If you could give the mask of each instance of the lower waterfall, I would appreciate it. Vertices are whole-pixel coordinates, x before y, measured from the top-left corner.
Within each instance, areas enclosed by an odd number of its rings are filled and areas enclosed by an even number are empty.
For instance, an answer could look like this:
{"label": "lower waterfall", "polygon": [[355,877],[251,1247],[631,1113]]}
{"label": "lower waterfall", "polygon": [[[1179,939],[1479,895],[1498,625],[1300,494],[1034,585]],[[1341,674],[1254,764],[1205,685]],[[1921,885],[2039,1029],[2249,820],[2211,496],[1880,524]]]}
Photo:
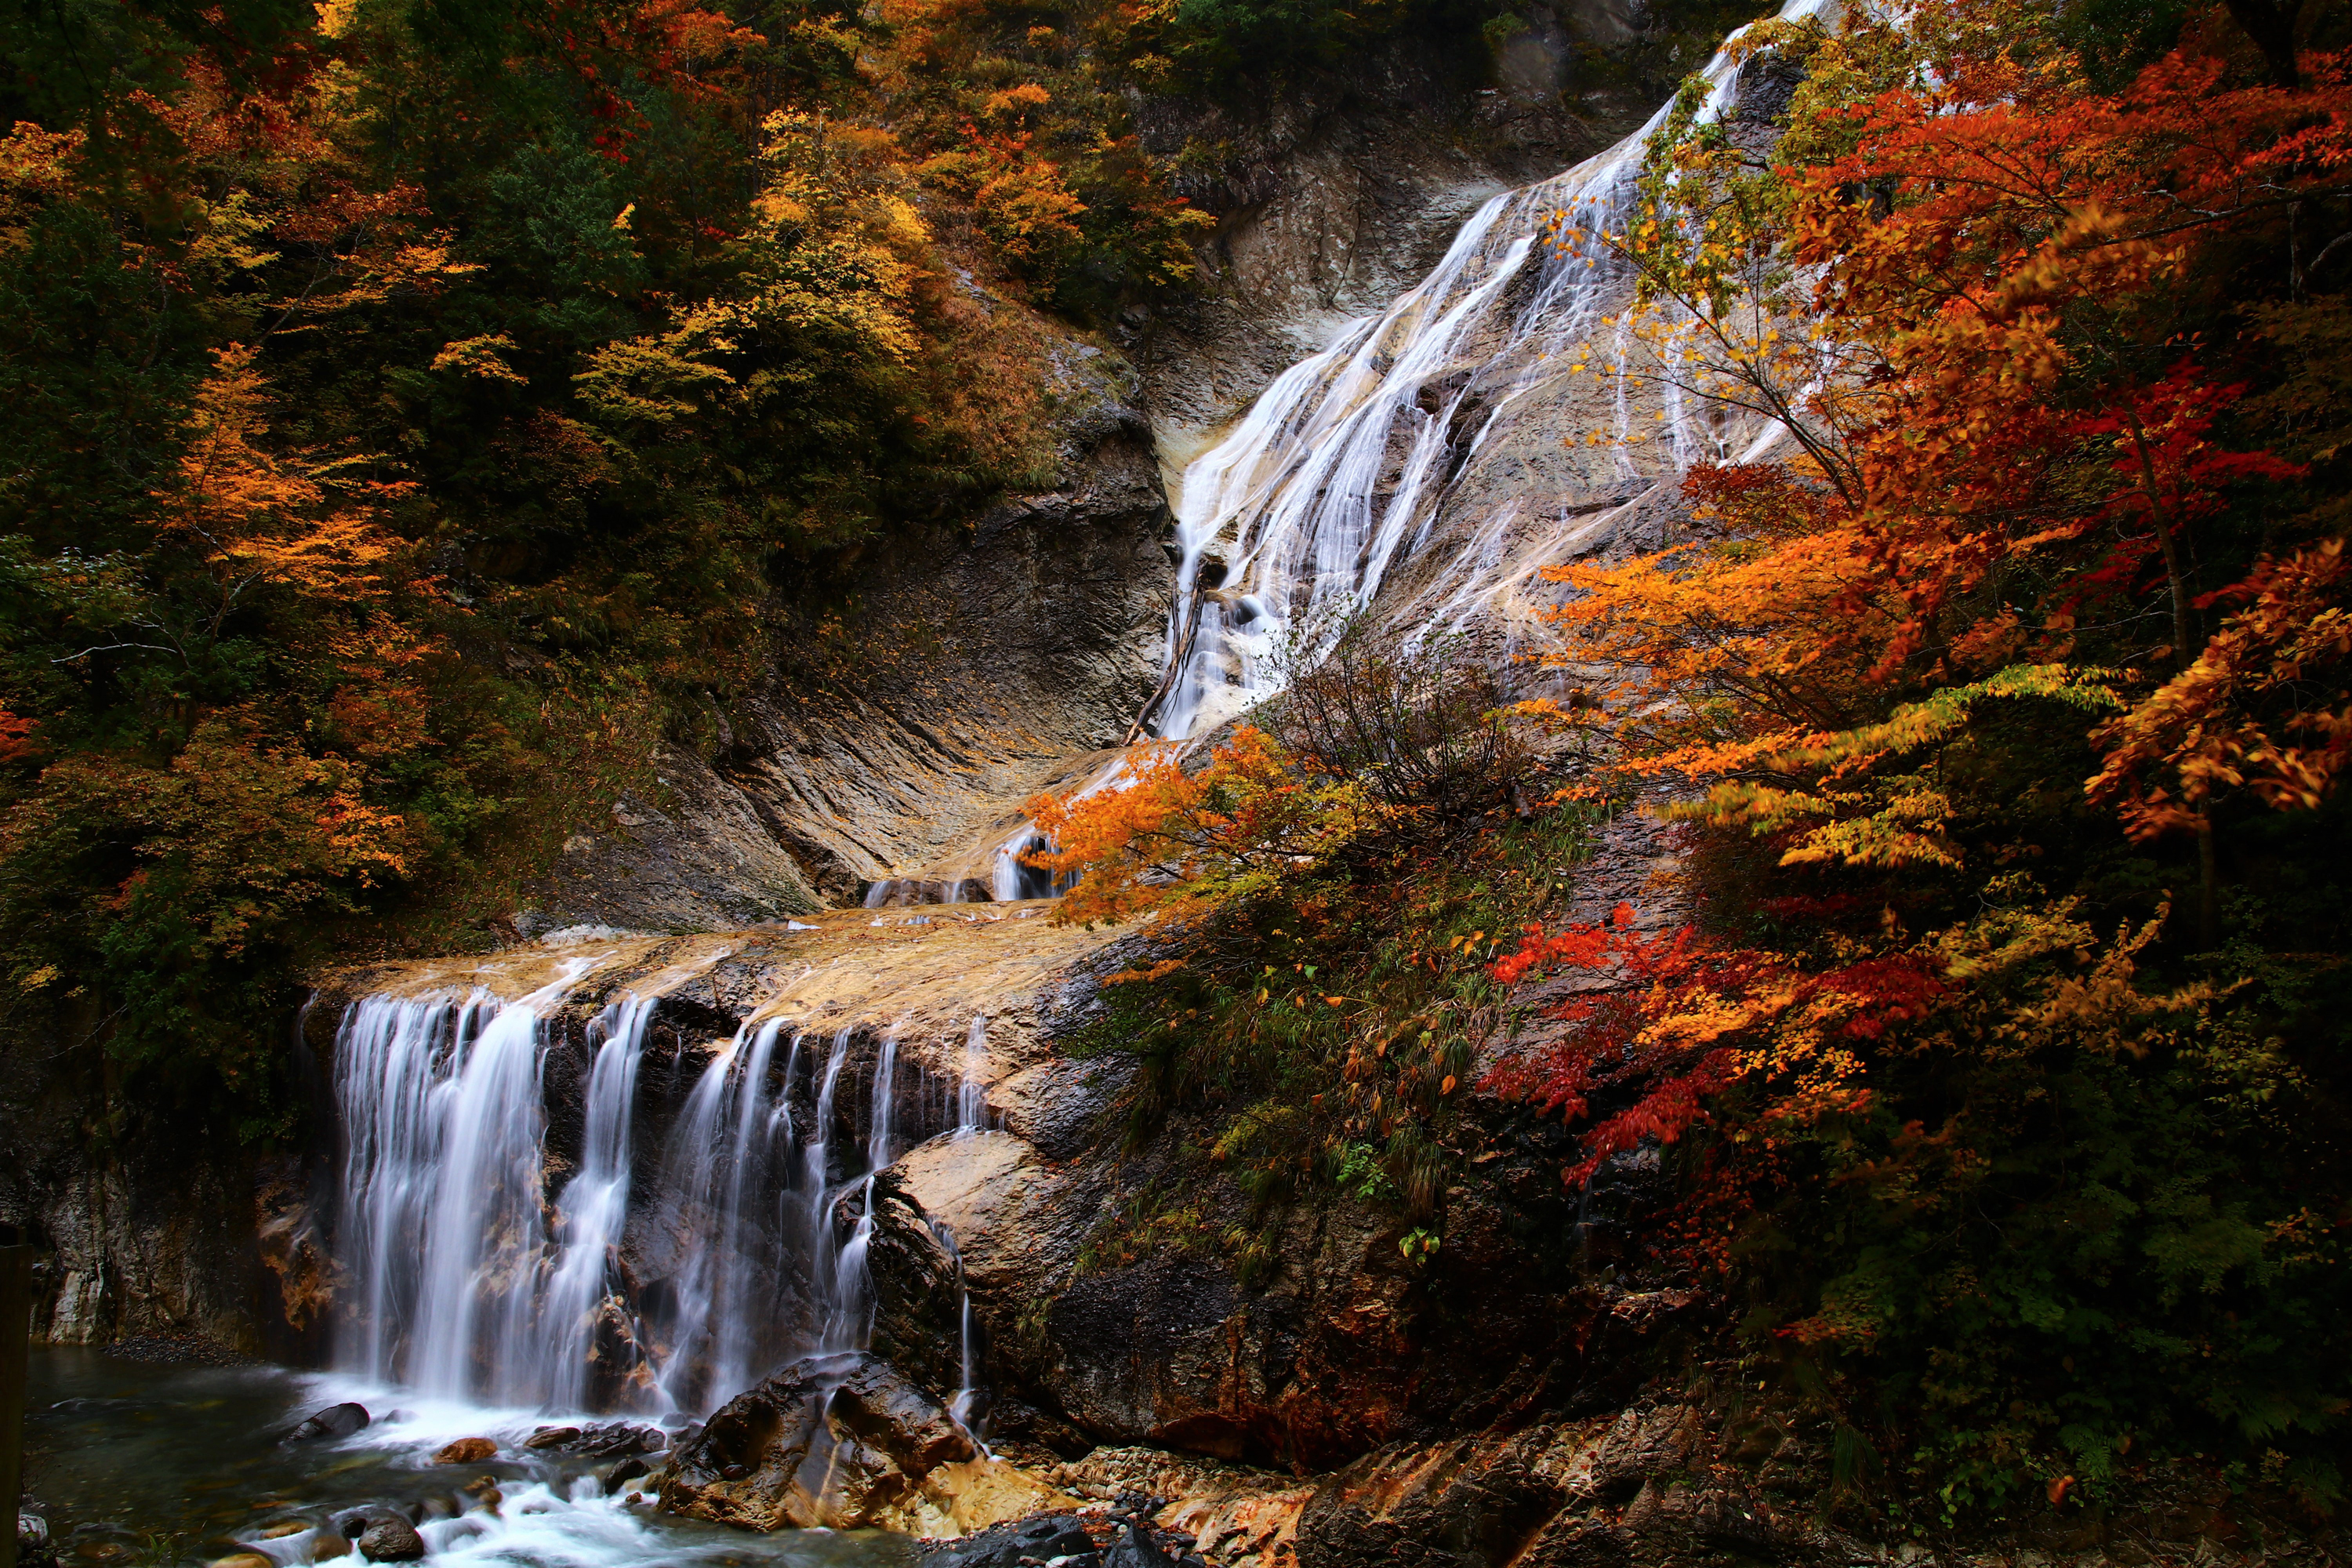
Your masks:
{"label": "lower waterfall", "polygon": [[[339,1327],[335,1358],[344,1372],[442,1398],[559,1412],[707,1413],[794,1355],[863,1348],[872,1331],[875,1299],[866,1268],[880,1174],[913,1141],[986,1124],[985,1097],[977,1075],[984,1017],[951,1045],[962,1070],[950,1079],[903,1064],[895,1031],[866,1043],[853,1028],[816,1035],[776,1017],[746,1024],[715,1046],[677,1038],[651,1071],[658,997],[618,994],[569,1041],[560,1014],[594,960],[576,959],[545,987],[508,1002],[486,994],[367,997],[349,1007],[337,1034],[333,1079],[344,1144],[335,1254],[355,1287]],[[698,1048],[709,1055],[660,1133],[659,1100]],[[581,1076],[576,1122],[548,1109],[569,1101],[555,1079]],[[971,1406],[979,1376],[967,1353],[959,1397]]]}

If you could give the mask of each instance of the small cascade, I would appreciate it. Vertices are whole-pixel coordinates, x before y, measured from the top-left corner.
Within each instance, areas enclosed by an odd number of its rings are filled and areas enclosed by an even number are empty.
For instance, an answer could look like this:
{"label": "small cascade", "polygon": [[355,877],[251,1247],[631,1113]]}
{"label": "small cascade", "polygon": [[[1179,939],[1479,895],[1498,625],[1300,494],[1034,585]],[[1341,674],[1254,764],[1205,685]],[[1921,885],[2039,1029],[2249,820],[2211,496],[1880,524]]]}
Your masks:
{"label": "small cascade", "polygon": [[829,1310],[818,1349],[828,1352],[863,1349],[870,1339],[875,1301],[866,1261],[874,1226],[875,1181],[894,1156],[893,1147],[897,1036],[895,1030],[883,1037],[871,1089],[863,1174],[858,1183],[859,1215],[832,1266]]}
{"label": "small cascade", "polygon": [[[550,1336],[541,1282],[551,1271],[543,1183],[543,1021],[595,961],[572,960],[554,983],[509,1004],[478,993],[460,1000],[368,997],[346,1015],[337,1055],[336,1100],[343,1132],[341,1258],[356,1288],[339,1345],[343,1364],[373,1379],[402,1381],[425,1394],[507,1404],[534,1404],[555,1394],[557,1340],[571,1342],[566,1323]],[[583,1188],[580,1201],[584,1227],[593,1193]]]}
{"label": "small cascade", "polygon": [[546,1316],[551,1335],[549,1401],[562,1409],[587,1407],[596,1335],[605,1326],[615,1268],[615,1253],[626,1218],[631,1171],[631,1131],[646,1026],[653,1016],[656,999],[629,994],[612,1004],[590,1025],[589,1037],[596,1050],[586,1096],[581,1165],[558,1199],[560,1256],[548,1286]]}
{"label": "small cascade", "polygon": [[777,1260],[772,1229],[747,1212],[753,1198],[766,1190],[782,1131],[785,1153],[790,1153],[789,1069],[782,1081],[770,1073],[782,1021],[743,1026],[705,1068],[676,1121],[662,1161],[661,1200],[654,1224],[656,1237],[670,1241],[671,1309],[661,1337],[664,1359],[656,1385],[671,1408],[703,1408],[713,1391],[736,1391],[754,1379],[760,1325],[773,1315],[756,1299],[761,1280],[772,1279]]}
{"label": "small cascade", "polygon": [[987,1059],[987,1017],[983,1015],[975,1015],[968,1030],[965,1042],[961,1077],[958,1084],[956,1133],[965,1135],[985,1130],[987,1119],[984,1075]]}
{"label": "small cascade", "polygon": [[960,1248],[951,1227],[936,1219],[929,1221],[930,1231],[952,1264],[959,1305],[959,1387],[948,1404],[948,1413],[984,1457],[989,1453],[985,1444],[986,1394],[980,1384],[980,1349],[975,1318]]}
{"label": "small cascade", "polygon": [[838,1260],[830,1210],[835,1190],[830,1185],[831,1142],[835,1123],[835,1102],[840,1074],[848,1055],[853,1031],[844,1028],[832,1039],[816,1097],[810,1135],[803,1148],[799,1237],[804,1254],[811,1261],[810,1291],[813,1300],[828,1301],[834,1298]]}

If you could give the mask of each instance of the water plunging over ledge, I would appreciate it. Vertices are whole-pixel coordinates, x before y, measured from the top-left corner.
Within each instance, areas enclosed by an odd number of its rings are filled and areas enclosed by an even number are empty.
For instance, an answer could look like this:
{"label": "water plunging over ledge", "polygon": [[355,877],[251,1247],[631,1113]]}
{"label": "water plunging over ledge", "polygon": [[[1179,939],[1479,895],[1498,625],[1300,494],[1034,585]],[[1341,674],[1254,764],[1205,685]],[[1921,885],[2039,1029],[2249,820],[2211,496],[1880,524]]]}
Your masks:
{"label": "water plunging over ledge", "polygon": [[[747,1023],[714,1049],[680,1037],[650,1076],[677,1083],[708,1050],[663,1131],[656,1115],[665,1084],[646,1081],[657,997],[624,993],[607,1004],[584,1028],[579,1051],[563,1039],[557,1015],[593,961],[567,960],[557,980],[509,1002],[487,994],[365,997],[350,1006],[338,1032],[332,1070],[343,1142],[338,1257],[353,1283],[339,1329],[337,1363],[352,1374],[431,1396],[550,1410],[705,1413],[795,1354],[862,1348],[872,1330],[873,1300],[865,1260],[873,1236],[877,1178],[912,1141],[985,1122],[984,1095],[972,1075],[985,1019],[974,1018],[955,1050],[965,1068],[952,1080],[902,1059],[897,1032],[803,1031],[779,1017]],[[586,1057],[572,1131],[551,1117],[551,1058]]]}

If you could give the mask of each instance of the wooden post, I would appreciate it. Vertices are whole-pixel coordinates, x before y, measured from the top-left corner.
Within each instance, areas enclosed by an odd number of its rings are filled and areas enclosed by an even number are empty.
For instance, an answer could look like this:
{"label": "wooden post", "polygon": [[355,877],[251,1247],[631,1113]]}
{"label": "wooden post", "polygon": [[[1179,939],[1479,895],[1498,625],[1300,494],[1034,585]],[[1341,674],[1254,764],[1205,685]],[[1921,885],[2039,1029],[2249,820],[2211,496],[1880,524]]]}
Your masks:
{"label": "wooden post", "polygon": [[0,1246],[0,1504],[5,1504],[5,1526],[0,1526],[0,1568],[16,1568],[17,1558],[17,1518],[23,1485],[24,1416],[27,1388],[33,1247],[21,1245]]}

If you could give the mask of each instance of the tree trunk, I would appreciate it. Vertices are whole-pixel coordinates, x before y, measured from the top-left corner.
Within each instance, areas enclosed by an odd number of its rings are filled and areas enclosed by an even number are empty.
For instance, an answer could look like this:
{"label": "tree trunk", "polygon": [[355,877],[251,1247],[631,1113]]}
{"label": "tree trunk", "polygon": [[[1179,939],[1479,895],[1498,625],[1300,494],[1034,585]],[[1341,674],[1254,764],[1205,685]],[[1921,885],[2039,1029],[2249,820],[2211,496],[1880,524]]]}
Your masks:
{"label": "tree trunk", "polygon": [[2300,86],[2294,39],[2294,26],[2303,0],[2226,0],[2227,11],[2261,52],[2273,84],[2292,91]]}

